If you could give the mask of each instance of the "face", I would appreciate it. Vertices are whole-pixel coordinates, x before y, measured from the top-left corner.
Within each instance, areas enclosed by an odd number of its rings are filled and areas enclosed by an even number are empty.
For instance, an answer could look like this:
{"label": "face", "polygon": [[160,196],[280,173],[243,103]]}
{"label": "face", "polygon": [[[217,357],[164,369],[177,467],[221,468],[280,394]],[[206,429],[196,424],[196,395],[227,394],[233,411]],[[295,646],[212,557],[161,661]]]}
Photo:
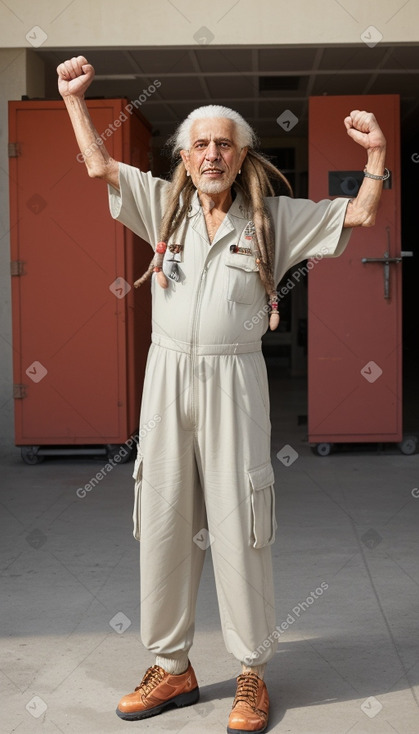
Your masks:
{"label": "face", "polygon": [[193,182],[198,191],[208,194],[217,194],[231,188],[247,152],[247,148],[240,149],[236,142],[236,135],[235,124],[232,120],[224,118],[209,118],[194,121],[191,128],[191,143],[189,151],[181,150],[181,155],[187,171],[190,173]]}

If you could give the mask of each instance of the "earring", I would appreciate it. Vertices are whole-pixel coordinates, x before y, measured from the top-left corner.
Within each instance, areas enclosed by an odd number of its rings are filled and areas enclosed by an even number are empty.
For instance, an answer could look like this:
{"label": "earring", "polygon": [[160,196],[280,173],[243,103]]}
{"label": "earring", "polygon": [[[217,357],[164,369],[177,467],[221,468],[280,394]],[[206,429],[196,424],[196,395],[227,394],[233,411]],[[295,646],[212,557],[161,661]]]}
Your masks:
{"label": "earring", "polygon": [[238,172],[238,174],[241,174],[241,167]]}
{"label": "earring", "polygon": [[186,175],[189,177],[190,176],[190,172],[188,170]]}

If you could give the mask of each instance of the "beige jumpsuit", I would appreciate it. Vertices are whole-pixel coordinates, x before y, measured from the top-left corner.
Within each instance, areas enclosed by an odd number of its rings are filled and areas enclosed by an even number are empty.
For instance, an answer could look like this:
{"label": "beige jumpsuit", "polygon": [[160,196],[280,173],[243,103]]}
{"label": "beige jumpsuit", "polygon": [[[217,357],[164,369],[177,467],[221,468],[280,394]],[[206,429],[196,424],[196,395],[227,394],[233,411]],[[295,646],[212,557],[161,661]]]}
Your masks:
{"label": "beige jumpsuit", "polygon": [[[180,279],[164,290],[152,279],[152,343],[148,356],[140,418],[141,437],[135,467],[134,536],[141,541],[141,632],[144,645],[157,655],[185,662],[193,641],[196,598],[206,547],[211,547],[221,623],[226,647],[239,661],[260,665],[268,661],[276,649],[271,547],[276,530],[274,480],[270,456],[269,396],[265,364],[261,351],[261,337],[267,328],[266,297],[253,255],[231,253],[230,245],[250,246],[243,233],[251,218],[238,192],[211,245],[199,199],[196,192],[183,228],[173,242],[185,244],[178,263]],[[275,275],[278,283],[290,266],[315,254],[335,256],[344,250],[351,232],[342,228],[348,199],[318,202],[277,197],[266,199],[275,223],[276,241]],[[119,192],[109,186],[111,215],[155,247],[158,240],[166,182],[121,163]],[[168,275],[172,266],[167,251],[163,268]]]}

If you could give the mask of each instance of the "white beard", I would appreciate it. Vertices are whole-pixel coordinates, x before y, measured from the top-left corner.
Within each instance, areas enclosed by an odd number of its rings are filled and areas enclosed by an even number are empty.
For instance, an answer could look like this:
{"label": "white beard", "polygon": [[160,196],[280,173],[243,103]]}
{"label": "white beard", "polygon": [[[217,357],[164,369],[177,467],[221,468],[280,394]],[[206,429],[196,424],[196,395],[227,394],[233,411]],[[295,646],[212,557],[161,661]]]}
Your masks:
{"label": "white beard", "polygon": [[232,186],[234,179],[231,179],[231,176],[223,181],[206,180],[204,174],[200,178],[199,184],[197,187],[202,193],[209,194],[218,194],[228,189]]}

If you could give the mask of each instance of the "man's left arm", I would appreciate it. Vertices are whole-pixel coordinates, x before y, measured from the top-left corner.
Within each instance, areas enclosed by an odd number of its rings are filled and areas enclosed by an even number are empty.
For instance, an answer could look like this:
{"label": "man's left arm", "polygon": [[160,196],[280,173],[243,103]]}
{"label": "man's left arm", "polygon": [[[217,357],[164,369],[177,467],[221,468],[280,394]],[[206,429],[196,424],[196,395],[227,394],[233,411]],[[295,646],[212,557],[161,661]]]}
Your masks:
{"label": "man's left arm", "polygon": [[[366,172],[376,176],[383,176],[385,168],[386,140],[373,114],[364,111],[354,110],[345,118],[344,122],[348,135],[358,144],[365,148],[367,152],[367,159]],[[356,198],[349,202],[347,208],[343,226],[347,228],[362,226],[366,227],[374,225],[383,185],[383,181],[365,176]]]}

